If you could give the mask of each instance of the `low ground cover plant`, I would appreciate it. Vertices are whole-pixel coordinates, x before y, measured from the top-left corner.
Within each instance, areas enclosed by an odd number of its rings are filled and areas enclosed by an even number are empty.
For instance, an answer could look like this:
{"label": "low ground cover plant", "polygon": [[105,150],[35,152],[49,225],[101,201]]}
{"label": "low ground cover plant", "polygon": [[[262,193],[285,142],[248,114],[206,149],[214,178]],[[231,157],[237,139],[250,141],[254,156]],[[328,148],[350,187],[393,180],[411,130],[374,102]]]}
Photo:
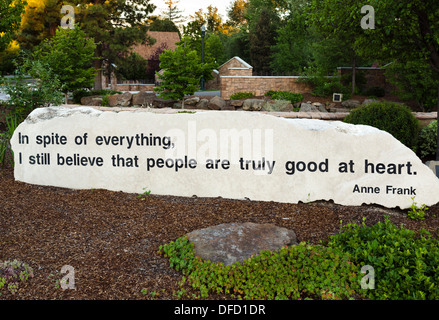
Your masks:
{"label": "low ground cover plant", "polygon": [[[340,233],[332,236],[326,244],[312,245],[301,243],[297,246],[285,247],[277,251],[262,251],[260,254],[230,266],[203,260],[197,256],[192,243],[184,236],[160,247],[159,252],[169,259],[170,267],[183,273],[183,279],[179,285],[188,284],[200,292],[201,298],[207,298],[210,293],[222,293],[238,299],[366,299],[389,300],[413,299],[420,300],[428,299],[435,300],[439,298],[439,242],[423,229],[418,233],[403,227],[397,227],[390,222],[389,218],[385,216],[385,221],[367,227],[364,220],[361,224],[342,225]],[[373,289],[360,287],[363,275],[360,269],[364,266],[373,266],[375,285]],[[186,291],[183,287],[178,294],[179,298],[183,297]]]}
{"label": "low ground cover plant", "polygon": [[232,94],[230,97],[230,99],[235,100],[250,98],[255,97],[255,94],[251,92],[239,92]]}
{"label": "low ground cover plant", "polygon": [[375,274],[375,290],[365,290],[366,296],[371,299],[388,300],[408,300],[412,299],[421,300],[437,300],[439,296],[439,241],[431,236],[427,231],[422,230],[418,233],[403,227],[398,227],[391,223],[387,216],[384,221],[369,227],[365,225],[365,221],[361,224],[351,224],[341,227],[344,231],[332,237],[327,246],[350,254],[353,262],[358,265],[368,265],[373,266]]}
{"label": "low ground cover plant", "polygon": [[12,260],[0,261],[0,295],[6,291],[8,291],[13,294],[17,292],[20,282],[25,281],[29,279],[29,277],[33,277],[33,269],[27,264],[15,259],[16,260]]}
{"label": "low ground cover plant", "polygon": [[195,289],[199,290],[202,298],[208,297],[209,293],[223,293],[233,298],[244,299],[344,299],[353,298],[359,290],[360,285],[358,269],[350,260],[349,254],[345,254],[339,250],[318,245],[313,246],[302,243],[296,246],[285,247],[277,251],[263,251],[258,255],[245,260],[241,263],[237,262],[230,266],[225,266],[221,263],[211,263],[196,256],[193,246],[185,236],[160,247],[160,253],[169,258],[170,266],[178,271],[183,272],[184,276],[182,283],[186,282]]}
{"label": "low ground cover plant", "polygon": [[303,95],[299,93],[295,93],[287,91],[277,91],[271,90],[267,92],[266,91],[265,96],[271,97],[271,99],[276,100],[284,100],[288,101],[292,104],[294,104],[303,100],[304,99]]}

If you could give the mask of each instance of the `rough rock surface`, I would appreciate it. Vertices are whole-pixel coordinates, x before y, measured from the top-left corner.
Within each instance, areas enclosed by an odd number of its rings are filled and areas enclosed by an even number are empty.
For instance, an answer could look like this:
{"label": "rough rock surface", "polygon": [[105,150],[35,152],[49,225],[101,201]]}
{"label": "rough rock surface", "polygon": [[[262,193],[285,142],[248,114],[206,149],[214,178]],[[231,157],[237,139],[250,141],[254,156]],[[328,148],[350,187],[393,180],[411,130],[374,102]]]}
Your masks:
{"label": "rough rock surface", "polygon": [[302,103],[300,108],[300,112],[319,112],[318,108],[315,106],[311,104],[306,103]]}
{"label": "rough rock surface", "polygon": [[116,106],[123,107],[127,107],[131,105],[131,101],[133,96],[130,92],[126,92],[121,94],[116,94],[108,96],[109,104],[109,105],[113,107]]}
{"label": "rough rock surface", "polygon": [[208,108],[212,110],[220,110],[224,109],[224,108],[226,104],[225,100],[220,97],[216,96],[209,101]]}
{"label": "rough rock surface", "polygon": [[193,98],[186,99],[184,102],[185,105],[189,105],[192,106],[197,104],[198,102],[199,104],[200,98],[198,97],[191,97]]}
{"label": "rough rock surface", "polygon": [[248,111],[260,111],[262,108],[265,102],[263,99],[248,99],[246,100],[245,100],[242,106],[243,110]]}
{"label": "rough rock surface", "polygon": [[132,100],[132,105],[135,106],[145,106],[149,104],[152,104],[153,101],[156,96],[155,93],[145,92],[146,91],[142,91],[138,93],[133,95]]}
{"label": "rough rock surface", "polygon": [[341,104],[343,107],[348,108],[355,108],[361,105],[360,101],[352,99],[348,99],[350,100],[343,101]]}
{"label": "rough rock surface", "polygon": [[102,97],[100,96],[87,96],[81,98],[81,104],[87,106],[101,106],[102,104]]}
{"label": "rough rock surface", "polygon": [[197,255],[205,260],[209,260],[213,262],[221,262],[225,265],[231,265],[236,262],[240,262],[254,254],[258,254],[261,250],[277,250],[286,245],[286,246],[297,244],[296,235],[294,231],[284,228],[275,226],[274,224],[259,224],[248,222],[244,223],[228,223],[193,231],[187,235],[189,239],[193,244]]}

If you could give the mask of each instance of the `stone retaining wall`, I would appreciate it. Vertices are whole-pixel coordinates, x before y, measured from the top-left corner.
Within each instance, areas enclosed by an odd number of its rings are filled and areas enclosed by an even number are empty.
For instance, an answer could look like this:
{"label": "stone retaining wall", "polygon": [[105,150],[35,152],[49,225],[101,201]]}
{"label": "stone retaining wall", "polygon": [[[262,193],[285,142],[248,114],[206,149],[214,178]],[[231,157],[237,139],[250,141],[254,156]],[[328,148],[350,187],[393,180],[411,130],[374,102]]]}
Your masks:
{"label": "stone retaining wall", "polygon": [[300,76],[220,76],[221,97],[224,99],[230,99],[231,95],[238,92],[252,92],[257,96],[261,96],[270,90],[283,91],[290,91],[296,93],[309,93],[313,90],[307,85],[299,81]]}

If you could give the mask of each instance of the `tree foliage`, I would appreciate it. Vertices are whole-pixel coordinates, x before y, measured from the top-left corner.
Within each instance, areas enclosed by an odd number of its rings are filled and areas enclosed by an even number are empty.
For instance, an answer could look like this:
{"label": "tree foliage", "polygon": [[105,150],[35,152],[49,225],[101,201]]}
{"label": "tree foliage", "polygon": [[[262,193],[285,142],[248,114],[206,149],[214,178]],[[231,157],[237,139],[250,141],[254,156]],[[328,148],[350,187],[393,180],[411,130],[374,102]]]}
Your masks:
{"label": "tree foliage", "polygon": [[68,29],[58,28],[55,36],[42,42],[36,51],[34,57],[50,67],[53,73],[56,74],[61,84],[61,91],[65,93],[73,91],[77,89],[86,88],[90,88],[93,84],[95,73],[92,63],[95,58],[95,54],[96,44],[92,38],[87,38],[84,32],[77,25],[72,29]]}
{"label": "tree foliage", "polygon": [[6,49],[8,45],[11,41],[13,39],[14,33],[20,25],[21,15],[24,9],[25,1],[21,0],[2,0],[0,3],[0,52]]}
{"label": "tree foliage", "polygon": [[166,10],[163,10],[162,12],[167,20],[171,21],[174,23],[181,23],[183,20],[183,14],[182,16],[183,11],[178,8],[177,6],[179,2],[178,0],[165,0],[164,2],[166,5]]}
{"label": "tree foliage", "polygon": [[259,19],[253,30],[250,30],[249,38],[250,46],[250,51],[251,63],[253,67],[254,71],[263,73],[271,70],[270,66],[271,62],[271,48],[275,43],[275,38],[276,34],[275,27],[273,21],[273,16],[268,9],[263,9],[260,14]]}
{"label": "tree foliage", "polygon": [[160,67],[163,71],[163,73],[159,75],[160,85],[154,89],[159,92],[161,97],[168,99],[183,100],[185,95],[192,95],[198,88],[203,72],[207,74],[212,72],[212,68],[207,64],[202,64],[196,51],[189,48],[189,46],[182,45],[177,47],[174,51],[170,50],[165,50],[160,56]]}

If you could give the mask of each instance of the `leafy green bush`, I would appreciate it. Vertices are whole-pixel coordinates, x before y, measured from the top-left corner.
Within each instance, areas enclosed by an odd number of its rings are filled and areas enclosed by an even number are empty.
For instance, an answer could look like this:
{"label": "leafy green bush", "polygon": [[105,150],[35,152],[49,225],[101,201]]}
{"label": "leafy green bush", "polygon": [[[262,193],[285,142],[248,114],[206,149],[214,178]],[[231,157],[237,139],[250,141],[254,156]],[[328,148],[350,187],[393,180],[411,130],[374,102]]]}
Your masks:
{"label": "leafy green bush", "polygon": [[350,224],[343,227],[343,232],[333,236],[328,244],[329,248],[338,249],[350,254],[353,262],[358,265],[369,265],[373,267],[375,272],[375,289],[365,291],[368,298],[384,300],[415,299],[430,299],[435,300],[439,299],[439,242],[430,235],[427,231],[423,230],[418,234],[411,230],[395,227],[386,216],[384,223],[380,222],[370,227],[366,226],[364,222],[360,224]]}
{"label": "leafy green bush", "polygon": [[[22,122],[27,116],[31,112],[38,107],[46,107],[52,104],[55,105],[59,105],[63,103],[63,94],[59,91],[60,83],[58,79],[47,65],[39,61],[31,60],[26,60],[17,70],[13,80],[9,79],[0,81],[6,83],[4,91],[10,96],[10,100],[7,102],[7,106],[11,111],[19,116],[19,122]],[[29,75],[35,79],[38,79],[32,83],[27,82],[28,75]]]}
{"label": "leafy green bush", "polygon": [[11,293],[15,294],[18,289],[19,283],[21,281],[26,281],[29,277],[33,277],[33,269],[27,264],[17,260],[9,261],[0,261],[0,296],[4,287]]}
{"label": "leafy green bush", "polygon": [[195,255],[192,242],[191,244],[185,236],[160,247],[160,253],[169,258],[170,266],[178,271],[182,271],[184,275],[183,282],[187,281],[194,289],[200,290],[202,299],[208,297],[209,292],[229,294],[234,298],[243,299],[346,299],[354,297],[359,290],[360,274],[357,273],[358,269],[350,260],[349,254],[345,254],[339,250],[318,245],[313,246],[302,243],[296,246],[284,247],[277,251],[263,251],[258,255],[245,260],[241,263],[237,262],[230,266],[225,266],[221,263],[213,263],[203,260]]}
{"label": "leafy green bush", "polygon": [[299,102],[304,98],[302,94],[298,93],[295,93],[287,91],[276,91],[270,90],[264,95],[271,97],[271,99],[276,100],[286,100],[290,102],[292,104]]}
{"label": "leafy green bush", "polygon": [[437,148],[437,120],[435,120],[421,130],[419,135],[418,142],[417,152],[419,157],[423,159],[435,156]]}
{"label": "leafy green bush", "polygon": [[230,97],[230,99],[235,100],[241,99],[250,98],[255,96],[255,94],[251,92],[239,92],[232,94]]}
{"label": "leafy green bush", "polygon": [[14,159],[11,145],[10,140],[15,130],[19,124],[19,117],[16,113],[12,113],[6,116],[6,121],[7,131],[3,133],[0,133],[0,163],[3,168],[6,163],[8,156],[10,157],[10,164],[14,167]]}
{"label": "leafy green bush", "polygon": [[372,126],[385,131],[391,134],[403,144],[410,148],[416,147],[416,143],[419,130],[419,122],[407,106],[389,102],[375,102],[364,106],[362,106],[351,111],[349,115],[344,120],[345,122],[353,124],[360,124]]}
{"label": "leafy green bush", "polygon": [[81,102],[81,98],[91,96],[106,96],[116,94],[121,94],[122,92],[111,90],[102,89],[100,90],[93,90],[81,89],[73,92],[73,99],[76,104],[80,104]]}

